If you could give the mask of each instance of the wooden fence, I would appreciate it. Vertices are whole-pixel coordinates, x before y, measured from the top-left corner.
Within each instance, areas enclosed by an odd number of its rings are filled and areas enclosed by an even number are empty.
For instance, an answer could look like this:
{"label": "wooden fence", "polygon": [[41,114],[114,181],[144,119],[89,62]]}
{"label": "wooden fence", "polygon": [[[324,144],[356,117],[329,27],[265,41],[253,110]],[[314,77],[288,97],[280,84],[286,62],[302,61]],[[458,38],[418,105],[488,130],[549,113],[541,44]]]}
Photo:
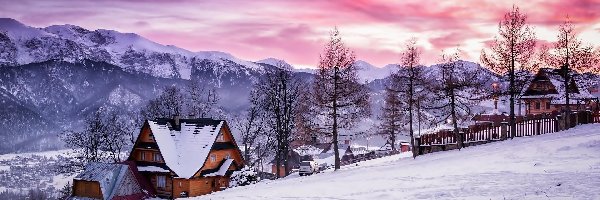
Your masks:
{"label": "wooden fence", "polygon": [[[596,123],[600,123],[600,112],[582,111],[571,112],[570,123],[565,123],[564,117],[557,113],[520,116],[516,116],[516,130],[513,137],[520,137],[531,136],[555,132],[565,130],[565,127],[574,127],[579,124]],[[466,128],[460,128],[458,133],[462,136],[463,146],[465,147],[488,143],[507,139],[511,137],[508,122],[509,118],[505,115],[481,115],[473,118],[476,123]],[[458,142],[451,130],[442,130],[434,133],[422,135],[415,140],[419,155],[425,154],[433,152],[449,150],[458,148]]]}

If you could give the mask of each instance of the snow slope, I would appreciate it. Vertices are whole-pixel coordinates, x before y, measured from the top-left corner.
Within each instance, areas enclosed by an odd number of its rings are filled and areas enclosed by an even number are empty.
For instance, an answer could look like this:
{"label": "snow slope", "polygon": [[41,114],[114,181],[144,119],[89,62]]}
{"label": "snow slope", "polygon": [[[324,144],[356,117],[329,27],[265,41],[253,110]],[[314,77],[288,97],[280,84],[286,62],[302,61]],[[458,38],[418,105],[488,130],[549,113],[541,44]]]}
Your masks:
{"label": "snow slope", "polygon": [[456,150],[425,155],[413,160],[405,154],[374,160],[362,162],[357,165],[347,166],[336,172],[327,172],[307,177],[300,177],[295,174],[281,180],[261,182],[255,185],[230,189],[192,199],[600,199],[600,145],[600,123],[590,125],[581,125],[567,131],[494,143],[467,148],[460,151]]}

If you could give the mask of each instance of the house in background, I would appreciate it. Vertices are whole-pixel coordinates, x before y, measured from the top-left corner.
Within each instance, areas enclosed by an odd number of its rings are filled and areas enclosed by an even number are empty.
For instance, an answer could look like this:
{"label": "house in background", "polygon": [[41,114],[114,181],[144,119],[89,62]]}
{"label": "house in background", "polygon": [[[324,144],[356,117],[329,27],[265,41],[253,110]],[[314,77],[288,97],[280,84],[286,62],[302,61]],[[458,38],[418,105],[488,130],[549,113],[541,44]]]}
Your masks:
{"label": "house in background", "polygon": [[570,81],[567,88],[564,84],[564,78],[562,70],[558,69],[543,68],[540,69],[521,96],[521,100],[525,101],[526,107],[526,114],[533,114],[550,113],[564,109],[566,105],[565,93],[569,91],[570,99],[570,107],[572,110],[585,109],[589,109],[592,104],[592,100],[597,99],[590,94],[588,88],[581,88],[578,84],[575,78]]}
{"label": "house in background", "polygon": [[271,173],[275,174],[278,178],[284,177],[286,176],[286,172],[290,173],[296,169],[299,169],[302,157],[298,153],[294,151],[290,151],[288,155],[287,164],[287,169],[284,163],[285,162],[280,163],[279,170],[280,170],[278,175],[277,172],[277,163],[276,158],[274,159],[270,162],[271,166]]}
{"label": "house in background", "polygon": [[142,199],[151,195],[150,191],[144,190],[129,165],[125,164],[109,163],[90,163],[86,165],[85,170],[74,178],[73,183],[73,193],[70,199],[92,199],[115,200]]}
{"label": "house in background", "polygon": [[193,119],[182,119],[174,118],[164,118],[145,121],[128,159],[136,164],[140,174],[150,182],[159,197],[172,198],[198,196],[221,190],[228,187],[230,175],[233,171],[240,170],[244,165],[243,157],[225,120],[216,120],[207,118]]}

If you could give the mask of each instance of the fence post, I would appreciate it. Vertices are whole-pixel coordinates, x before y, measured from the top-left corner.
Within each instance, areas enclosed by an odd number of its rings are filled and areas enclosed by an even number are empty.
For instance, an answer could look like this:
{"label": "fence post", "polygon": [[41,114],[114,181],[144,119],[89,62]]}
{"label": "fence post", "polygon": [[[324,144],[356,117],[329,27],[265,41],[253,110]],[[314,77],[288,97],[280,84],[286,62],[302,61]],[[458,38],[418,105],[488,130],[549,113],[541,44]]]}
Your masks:
{"label": "fence post", "polygon": [[541,127],[541,117],[537,117],[536,122],[535,120],[536,124],[536,129],[534,130],[536,130],[535,134],[538,135],[542,134],[541,133],[541,129],[540,131]]}
{"label": "fence post", "polygon": [[507,136],[507,132],[508,130],[507,125],[508,127],[508,122],[503,122],[505,121],[501,122],[500,139],[502,140],[506,140]]}

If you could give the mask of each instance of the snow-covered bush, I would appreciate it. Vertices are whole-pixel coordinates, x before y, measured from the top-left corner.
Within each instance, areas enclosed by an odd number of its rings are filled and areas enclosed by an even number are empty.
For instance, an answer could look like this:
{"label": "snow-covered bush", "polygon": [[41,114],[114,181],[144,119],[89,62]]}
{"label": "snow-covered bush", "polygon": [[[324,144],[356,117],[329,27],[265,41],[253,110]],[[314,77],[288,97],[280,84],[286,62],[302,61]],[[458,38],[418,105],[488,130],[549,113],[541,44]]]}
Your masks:
{"label": "snow-covered bush", "polygon": [[256,183],[260,181],[260,178],[255,170],[247,166],[245,167],[239,171],[235,171],[231,176],[229,186],[230,187],[244,186]]}

